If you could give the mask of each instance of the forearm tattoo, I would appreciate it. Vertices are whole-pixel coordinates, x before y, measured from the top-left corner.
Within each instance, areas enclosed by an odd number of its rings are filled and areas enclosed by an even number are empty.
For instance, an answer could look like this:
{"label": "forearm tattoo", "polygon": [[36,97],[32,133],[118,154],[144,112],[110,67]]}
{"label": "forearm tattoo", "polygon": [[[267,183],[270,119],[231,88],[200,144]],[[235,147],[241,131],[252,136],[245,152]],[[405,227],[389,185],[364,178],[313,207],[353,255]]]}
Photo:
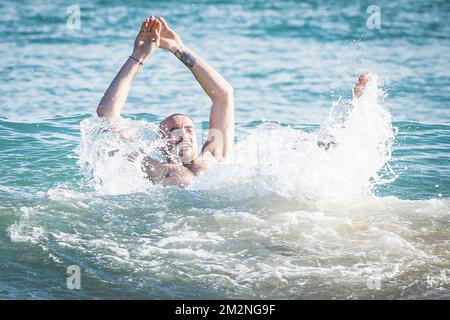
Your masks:
{"label": "forearm tattoo", "polygon": [[196,60],[193,55],[192,55],[186,50],[182,47],[175,51],[175,56],[189,68],[192,69],[196,62]]}

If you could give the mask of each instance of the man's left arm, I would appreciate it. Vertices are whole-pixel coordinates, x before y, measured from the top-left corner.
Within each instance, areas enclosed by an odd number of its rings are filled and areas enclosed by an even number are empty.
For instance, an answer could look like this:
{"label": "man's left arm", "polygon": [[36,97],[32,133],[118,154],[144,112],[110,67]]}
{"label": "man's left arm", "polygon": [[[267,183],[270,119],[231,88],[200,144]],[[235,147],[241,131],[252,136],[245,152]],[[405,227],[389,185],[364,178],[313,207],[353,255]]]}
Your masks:
{"label": "man's left arm", "polygon": [[164,18],[160,18],[163,28],[161,32],[161,47],[170,51],[182,62],[186,65],[193,74],[205,92],[210,98],[212,102],[210,114],[210,125],[208,138],[202,150],[204,152],[209,152],[219,160],[230,153],[234,142],[234,92],[232,87],[224,78],[196,53],[192,50],[184,46],[180,38],[168,25]]}
{"label": "man's left arm", "polygon": [[231,85],[215,70],[198,55],[192,50],[182,45],[174,51],[175,56],[189,68],[205,92],[210,98],[212,102],[210,113],[208,138],[201,152],[211,152],[212,155],[219,160],[227,156],[231,151],[234,139],[234,91]]}

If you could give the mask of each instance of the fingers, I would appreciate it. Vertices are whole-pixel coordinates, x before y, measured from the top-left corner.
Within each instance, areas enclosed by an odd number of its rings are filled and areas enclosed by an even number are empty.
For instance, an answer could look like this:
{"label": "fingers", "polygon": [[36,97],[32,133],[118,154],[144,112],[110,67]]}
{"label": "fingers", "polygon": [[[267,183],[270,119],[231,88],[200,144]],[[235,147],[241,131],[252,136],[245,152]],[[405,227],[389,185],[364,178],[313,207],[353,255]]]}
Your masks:
{"label": "fingers", "polygon": [[144,32],[155,32],[160,33],[165,23],[166,27],[164,28],[168,28],[168,26],[166,22],[165,21],[163,22],[158,20],[153,16],[151,16],[142,23],[141,28],[140,30]]}
{"label": "fingers", "polygon": [[157,20],[153,20],[151,24],[149,32],[150,31],[151,33],[155,32],[156,27],[158,23],[158,22]]}
{"label": "fingers", "polygon": [[368,72],[364,72],[359,76],[358,81],[353,90],[353,95],[357,97],[360,97],[363,93],[367,83],[368,82],[370,77]]}
{"label": "fingers", "polygon": [[148,19],[145,19],[141,26],[140,32],[141,31],[145,31],[147,27],[148,23]]}
{"label": "fingers", "polygon": [[368,73],[367,72],[362,74],[361,74],[356,85],[358,87],[363,87],[363,89],[365,85],[366,85],[370,78],[369,77]]}
{"label": "fingers", "polygon": [[156,27],[155,31],[157,35],[159,35],[161,31],[162,27],[162,25],[160,21],[157,21],[156,23]]}
{"label": "fingers", "polygon": [[366,72],[362,73],[359,77],[358,82],[366,82],[368,79],[368,72]]}
{"label": "fingers", "polygon": [[144,31],[146,32],[150,32],[150,30],[155,20],[154,16],[152,16],[147,19],[145,20],[148,21]]}
{"label": "fingers", "polygon": [[162,24],[162,27],[165,29],[169,29],[169,25],[168,24],[164,18],[160,16],[159,19],[159,20]]}

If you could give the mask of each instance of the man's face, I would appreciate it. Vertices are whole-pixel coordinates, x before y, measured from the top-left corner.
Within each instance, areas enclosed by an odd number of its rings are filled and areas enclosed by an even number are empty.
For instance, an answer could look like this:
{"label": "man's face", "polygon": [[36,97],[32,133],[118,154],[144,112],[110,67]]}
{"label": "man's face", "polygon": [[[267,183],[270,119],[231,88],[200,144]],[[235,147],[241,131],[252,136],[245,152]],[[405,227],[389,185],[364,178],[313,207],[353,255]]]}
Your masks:
{"label": "man's face", "polygon": [[166,138],[167,152],[180,158],[184,164],[190,163],[197,158],[198,152],[198,145],[197,138],[193,122],[190,118],[184,115],[177,114],[168,117],[160,123],[160,128]]}

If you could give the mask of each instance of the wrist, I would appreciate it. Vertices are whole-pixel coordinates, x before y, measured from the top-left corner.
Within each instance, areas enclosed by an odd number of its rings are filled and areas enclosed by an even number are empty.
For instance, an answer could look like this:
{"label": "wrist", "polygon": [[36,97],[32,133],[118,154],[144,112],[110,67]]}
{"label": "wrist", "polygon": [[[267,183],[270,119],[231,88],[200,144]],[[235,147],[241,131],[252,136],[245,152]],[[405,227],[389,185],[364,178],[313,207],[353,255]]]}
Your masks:
{"label": "wrist", "polygon": [[181,43],[180,43],[178,44],[177,44],[173,46],[169,49],[173,54],[176,54],[177,51],[181,51],[184,47],[185,46]]}
{"label": "wrist", "polygon": [[133,60],[137,60],[143,64],[147,57],[147,55],[139,54],[134,52],[133,51],[129,57],[133,59]]}
{"label": "wrist", "polygon": [[133,54],[128,57],[127,62],[129,61],[134,64],[136,64],[140,66],[142,66],[144,63],[144,59],[136,58]]}
{"label": "wrist", "polygon": [[142,63],[156,50],[154,49],[153,49],[149,51],[151,52],[147,52],[143,53],[138,51],[133,51],[131,55],[131,57],[132,57],[138,60]]}

